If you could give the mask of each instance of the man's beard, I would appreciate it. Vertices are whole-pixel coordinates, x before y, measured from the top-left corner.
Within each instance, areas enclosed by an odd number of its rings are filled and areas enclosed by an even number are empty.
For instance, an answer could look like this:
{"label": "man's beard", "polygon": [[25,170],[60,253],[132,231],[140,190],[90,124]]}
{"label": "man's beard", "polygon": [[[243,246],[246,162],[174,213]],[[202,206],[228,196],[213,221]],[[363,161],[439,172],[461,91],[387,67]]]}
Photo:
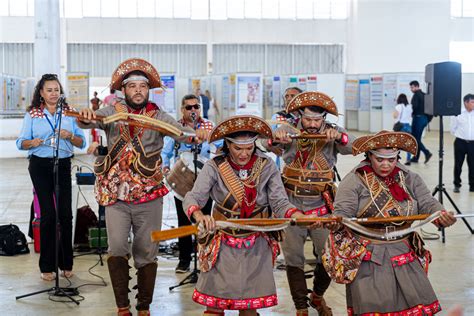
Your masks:
{"label": "man's beard", "polygon": [[304,131],[308,133],[309,134],[318,134],[322,132],[323,131],[325,126],[325,122],[323,122],[319,128],[307,128],[303,126]]}
{"label": "man's beard", "polygon": [[133,101],[132,98],[134,96],[130,96],[126,94],[125,95],[125,100],[127,104],[127,105],[136,110],[139,110],[146,106],[146,105],[148,102],[149,93],[147,93],[146,97],[145,95],[144,101],[138,104]]}

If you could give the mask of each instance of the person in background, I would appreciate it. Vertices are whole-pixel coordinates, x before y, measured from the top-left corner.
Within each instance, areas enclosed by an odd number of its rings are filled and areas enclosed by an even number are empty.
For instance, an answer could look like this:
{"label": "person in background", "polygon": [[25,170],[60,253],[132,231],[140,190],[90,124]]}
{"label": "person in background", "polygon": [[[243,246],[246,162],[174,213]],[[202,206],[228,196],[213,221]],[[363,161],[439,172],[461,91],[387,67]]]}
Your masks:
{"label": "person in background", "polygon": [[418,145],[418,150],[416,155],[411,160],[412,163],[418,163],[420,151],[424,153],[425,157],[425,164],[431,159],[432,153],[426,148],[422,142],[422,138],[423,132],[427,125],[429,121],[429,117],[425,114],[424,99],[425,92],[424,94],[419,86],[419,82],[415,80],[410,82],[410,89],[413,94],[411,101],[412,106],[413,110],[412,117],[413,117],[412,124],[412,130],[411,134],[414,136],[417,141]]}
{"label": "person in background", "polygon": [[209,106],[208,117],[211,121],[215,123],[219,121],[220,113],[216,100],[212,97],[210,92],[209,90],[205,90],[205,95],[209,100],[210,105]]}
{"label": "person in background", "polygon": [[461,185],[461,178],[462,166],[467,155],[468,173],[469,191],[474,193],[474,94],[468,94],[463,97],[464,106],[461,110],[461,114],[451,118],[451,132],[456,138],[454,142],[454,158],[455,162],[454,169],[454,192],[459,194]]}
{"label": "person in background", "polygon": [[95,96],[90,100],[92,107],[93,110],[96,111],[100,108],[103,103],[102,100],[97,97],[98,94],[95,90],[93,94]]}
{"label": "person in background", "polygon": [[200,88],[196,88],[195,94],[199,99],[199,103],[202,107],[202,117],[206,119],[208,119],[208,112],[210,108],[210,101],[208,97],[202,93]]}
{"label": "person in background", "polygon": [[[413,113],[412,105],[408,101],[406,94],[401,93],[397,98],[397,104],[393,113],[393,117],[395,120],[395,122],[400,122],[402,125],[400,131],[404,132],[411,133],[412,111]],[[411,155],[408,151],[407,153],[405,165],[410,165]]]}
{"label": "person in background", "polygon": [[116,94],[116,90],[111,88],[110,90],[110,94],[104,98],[104,99],[103,103],[107,106],[111,106],[115,105],[115,104],[118,100],[116,99],[118,99]]}
{"label": "person in background", "polygon": [[[58,168],[59,176],[59,204],[57,208],[59,220],[59,235],[58,264],[63,276],[67,278],[72,277],[73,261],[72,238],[71,177],[71,158],[73,154],[73,147],[85,148],[86,142],[84,133],[78,126],[74,118],[64,116],[63,110],[70,110],[65,100],[62,107],[57,106],[63,90],[56,74],[44,74],[35,87],[32,103],[24,117],[22,129],[16,143],[18,150],[28,150],[29,164],[28,168],[33,185],[38,198],[41,211],[40,234],[40,253],[39,264],[42,280],[51,281],[56,278],[55,269],[56,208],[54,199],[55,187],[55,177],[53,172],[56,141],[59,141],[59,164]],[[58,131],[60,114],[61,116],[61,130]]]}
{"label": "person in background", "polygon": [[[204,119],[200,116],[200,105],[197,96],[189,94],[182,97],[181,107],[182,117],[178,122],[184,127],[188,127],[194,129],[202,128],[211,131],[214,125],[211,121]],[[181,143],[177,142],[172,138],[167,135],[164,139],[164,145],[161,153],[163,164],[163,172],[165,175],[169,173],[171,160],[173,158],[178,159],[180,154],[184,152],[190,152],[192,148],[192,144]],[[184,273],[190,270],[191,257],[193,250],[192,236],[178,238],[179,258],[179,262],[175,270],[176,273]],[[182,200],[175,196],[174,198],[178,220],[178,226],[180,227],[191,224],[183,209]],[[204,142],[198,146],[199,156],[209,160],[211,148],[209,142]],[[210,215],[212,206],[212,201],[210,198],[202,210],[205,215]],[[222,147],[222,141],[216,143],[216,147]]]}

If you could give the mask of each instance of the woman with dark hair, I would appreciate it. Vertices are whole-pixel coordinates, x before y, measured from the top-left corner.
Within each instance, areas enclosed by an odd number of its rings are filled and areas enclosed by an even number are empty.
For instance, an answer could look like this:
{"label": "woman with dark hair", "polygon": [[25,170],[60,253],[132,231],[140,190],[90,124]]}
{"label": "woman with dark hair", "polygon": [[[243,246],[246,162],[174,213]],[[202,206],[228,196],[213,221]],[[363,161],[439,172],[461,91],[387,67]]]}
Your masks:
{"label": "woman with dark hair", "polygon": [[382,131],[374,135],[368,135],[357,138],[353,143],[353,155],[365,153],[367,157],[350,172],[345,177],[339,185],[334,205],[333,215],[348,218],[367,218],[388,219],[393,218],[392,222],[382,222],[364,226],[362,231],[356,226],[342,228],[339,224],[329,224],[329,228],[335,231],[328,240],[328,245],[323,261],[330,275],[340,283],[346,283],[347,315],[434,315],[442,309],[427,276],[431,255],[424,247],[424,242],[411,225],[413,220],[400,221],[399,217],[421,214],[431,214],[433,223],[439,227],[448,227],[456,222],[453,212],[449,212],[434,198],[421,177],[398,162],[400,149],[415,154],[417,150],[417,140],[409,133]]}
{"label": "woman with dark hair", "polygon": [[[393,117],[396,123],[399,122],[402,124],[399,124],[400,128],[398,131],[409,133],[411,133],[412,111],[413,113],[412,105],[408,101],[407,96],[401,92],[397,98],[397,104],[393,113]],[[405,165],[410,165],[411,153],[407,152]]]}
{"label": "woman with dark hair", "polygon": [[[196,181],[192,190],[185,195],[184,208],[189,218],[204,226],[208,233],[199,237],[199,256],[201,271],[193,296],[194,301],[208,308],[203,314],[224,315],[224,310],[239,310],[239,315],[257,315],[256,309],[277,305],[276,289],[273,274],[273,263],[279,251],[277,234],[251,231],[233,228],[215,228],[215,220],[223,220],[229,218],[270,218],[269,207],[275,217],[308,217],[297,211],[288,200],[279,172],[274,162],[257,149],[255,143],[258,138],[272,138],[271,127],[261,118],[253,116],[235,116],[224,121],[215,127],[211,133],[209,143],[224,138],[223,154],[212,159],[205,164]],[[215,201],[212,216],[204,215],[201,210],[210,197]]]}
{"label": "woman with dark hair", "polygon": [[[41,211],[40,234],[40,255],[39,264],[42,280],[51,281],[55,279],[55,238],[56,234],[55,223],[54,177],[53,172],[54,157],[56,145],[59,141],[59,204],[57,209],[59,218],[60,230],[59,252],[58,263],[64,277],[68,278],[72,276],[73,259],[72,246],[72,220],[71,197],[71,158],[73,154],[73,147],[84,148],[86,144],[84,133],[77,125],[75,118],[64,116],[63,111],[70,109],[64,100],[63,107],[57,106],[63,93],[63,89],[56,75],[52,74],[44,74],[36,85],[31,106],[29,106],[25,115],[21,132],[16,144],[19,150],[28,150],[30,176],[39,201]],[[61,126],[59,126],[59,119],[61,115]]]}

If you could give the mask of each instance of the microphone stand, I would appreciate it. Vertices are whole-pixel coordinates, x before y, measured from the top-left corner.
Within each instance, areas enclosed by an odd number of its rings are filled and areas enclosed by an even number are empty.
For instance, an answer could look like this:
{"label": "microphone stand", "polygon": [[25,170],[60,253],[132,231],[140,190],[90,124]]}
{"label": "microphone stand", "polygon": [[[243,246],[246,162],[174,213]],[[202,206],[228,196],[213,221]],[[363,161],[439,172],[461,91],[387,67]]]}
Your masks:
{"label": "microphone stand", "polygon": [[[193,234],[193,251],[194,255],[193,262],[193,270],[180,282],[176,285],[169,287],[169,292],[176,288],[188,284],[193,284],[197,283],[198,277],[200,272],[197,267],[197,236]],[[191,152],[193,153],[194,177],[194,183],[196,182],[197,176],[197,171],[198,169],[197,164],[199,163],[198,156],[201,150],[200,145],[194,143],[191,148]],[[193,122],[193,129],[196,130],[197,128],[197,121],[195,115],[191,115]],[[196,113],[191,113],[194,114]]]}
{"label": "microphone stand", "polygon": [[[59,297],[66,297],[77,305],[81,304],[70,295],[71,291],[71,288],[61,288],[59,285],[59,269],[58,265],[59,247],[60,232],[59,215],[59,196],[60,192],[59,181],[59,149],[61,125],[62,121],[63,105],[64,99],[62,95],[58,101],[56,113],[59,111],[59,114],[56,114],[58,121],[58,129],[55,136],[55,149],[53,153],[53,177],[55,192],[55,267],[55,274],[56,272],[55,284],[53,287],[39,291],[34,292],[23,295],[17,296],[16,300],[26,297],[35,295],[47,292],[51,295]],[[74,289],[74,295],[78,295],[77,289]]]}

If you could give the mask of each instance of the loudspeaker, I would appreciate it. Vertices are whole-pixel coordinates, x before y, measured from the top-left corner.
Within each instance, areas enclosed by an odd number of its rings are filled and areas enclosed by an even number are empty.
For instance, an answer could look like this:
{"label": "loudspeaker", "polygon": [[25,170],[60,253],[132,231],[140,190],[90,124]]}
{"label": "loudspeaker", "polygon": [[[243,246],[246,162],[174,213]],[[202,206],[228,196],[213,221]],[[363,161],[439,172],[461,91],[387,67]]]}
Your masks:
{"label": "loudspeaker", "polygon": [[425,80],[427,84],[427,92],[424,98],[424,109],[426,114],[437,116],[455,116],[461,113],[462,98],[461,97],[461,64],[456,62],[441,62],[426,65],[425,70]]}

